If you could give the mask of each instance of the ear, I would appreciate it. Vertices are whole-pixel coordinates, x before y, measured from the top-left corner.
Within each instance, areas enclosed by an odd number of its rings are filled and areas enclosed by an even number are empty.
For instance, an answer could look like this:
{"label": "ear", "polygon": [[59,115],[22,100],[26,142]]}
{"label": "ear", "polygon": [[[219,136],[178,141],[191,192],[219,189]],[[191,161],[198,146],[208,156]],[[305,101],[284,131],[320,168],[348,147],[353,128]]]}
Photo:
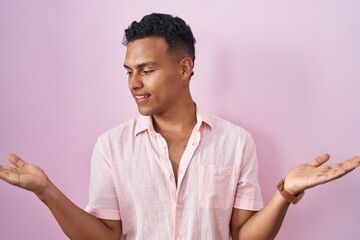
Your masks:
{"label": "ear", "polygon": [[193,69],[194,63],[193,65],[193,61],[190,57],[186,57],[181,60],[180,64],[182,79],[190,79]]}

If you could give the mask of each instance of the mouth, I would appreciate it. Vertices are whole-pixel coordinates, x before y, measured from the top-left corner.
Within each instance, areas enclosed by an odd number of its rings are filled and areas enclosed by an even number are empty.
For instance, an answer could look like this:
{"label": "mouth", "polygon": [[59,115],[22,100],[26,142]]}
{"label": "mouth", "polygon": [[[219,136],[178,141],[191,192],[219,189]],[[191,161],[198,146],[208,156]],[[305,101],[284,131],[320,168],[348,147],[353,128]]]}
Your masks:
{"label": "mouth", "polygon": [[137,94],[139,95],[134,95],[134,97],[137,104],[142,103],[148,99],[151,95],[152,94],[143,94],[141,95]]}

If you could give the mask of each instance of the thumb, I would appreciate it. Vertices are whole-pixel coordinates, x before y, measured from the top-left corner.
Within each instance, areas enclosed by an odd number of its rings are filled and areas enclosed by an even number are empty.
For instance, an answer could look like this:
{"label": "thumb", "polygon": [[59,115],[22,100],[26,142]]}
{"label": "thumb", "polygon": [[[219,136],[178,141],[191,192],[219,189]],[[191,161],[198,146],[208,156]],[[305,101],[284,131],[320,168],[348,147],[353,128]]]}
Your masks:
{"label": "thumb", "polygon": [[20,158],[20,157],[15,154],[9,154],[7,158],[8,158],[8,159],[14,166],[18,167],[22,167],[28,164]]}
{"label": "thumb", "polygon": [[323,153],[325,154],[322,154],[316,157],[315,159],[308,163],[308,165],[315,167],[319,167],[320,166],[324,163],[330,159],[330,155],[327,153]]}

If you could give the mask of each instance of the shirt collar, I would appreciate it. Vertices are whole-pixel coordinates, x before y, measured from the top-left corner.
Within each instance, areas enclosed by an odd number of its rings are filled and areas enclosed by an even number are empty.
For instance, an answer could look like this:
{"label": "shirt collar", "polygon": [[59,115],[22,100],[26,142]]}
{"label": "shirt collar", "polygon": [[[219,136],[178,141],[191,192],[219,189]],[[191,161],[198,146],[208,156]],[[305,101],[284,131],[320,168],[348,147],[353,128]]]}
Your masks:
{"label": "shirt collar", "polygon": [[[155,133],[151,116],[146,116],[140,115],[136,118],[135,123],[135,131],[134,133],[136,137],[138,134],[147,130],[151,133]],[[197,123],[195,126],[195,130],[199,130],[201,126],[206,125],[210,127],[211,130],[213,127],[213,120],[207,113],[200,111],[197,107],[196,109],[196,113]]]}

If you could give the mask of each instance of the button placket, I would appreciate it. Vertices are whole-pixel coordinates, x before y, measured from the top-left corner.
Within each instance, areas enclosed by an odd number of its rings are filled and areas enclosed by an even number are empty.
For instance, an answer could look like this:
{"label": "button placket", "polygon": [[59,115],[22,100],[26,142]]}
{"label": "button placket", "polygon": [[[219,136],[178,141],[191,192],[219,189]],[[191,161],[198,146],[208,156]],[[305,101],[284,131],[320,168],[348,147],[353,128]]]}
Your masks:
{"label": "button placket", "polygon": [[159,161],[158,161],[160,165],[164,172],[164,174],[166,178],[169,183],[169,187],[171,192],[176,191],[176,187],[175,180],[173,176],[173,173],[171,163],[168,158],[168,149],[167,144],[165,140],[160,134],[156,133],[156,138],[158,146],[160,156]]}
{"label": "button placket", "polygon": [[189,140],[189,147],[186,148],[184,153],[180,161],[180,164],[178,172],[178,189],[180,188],[182,180],[183,180],[185,173],[186,175],[186,170],[188,167],[195,151],[198,146],[200,137],[200,133],[198,131],[197,133],[193,133]]}

